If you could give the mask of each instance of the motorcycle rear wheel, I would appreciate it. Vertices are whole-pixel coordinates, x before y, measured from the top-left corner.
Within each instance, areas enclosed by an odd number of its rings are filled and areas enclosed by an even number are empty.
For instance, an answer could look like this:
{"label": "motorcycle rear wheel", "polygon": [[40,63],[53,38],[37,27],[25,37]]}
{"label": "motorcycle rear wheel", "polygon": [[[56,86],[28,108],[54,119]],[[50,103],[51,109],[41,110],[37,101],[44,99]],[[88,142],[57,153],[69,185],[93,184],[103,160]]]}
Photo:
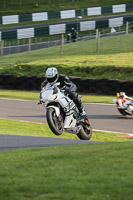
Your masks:
{"label": "motorcycle rear wheel", "polygon": [[85,140],[90,140],[90,139],[92,136],[92,128],[90,124],[85,124],[87,125],[83,124],[85,125],[81,125],[81,128],[78,134],[76,135],[80,138],[78,139]]}
{"label": "motorcycle rear wheel", "polygon": [[48,124],[52,132],[56,135],[61,135],[63,132],[63,119],[62,121],[58,119],[58,117],[56,115],[55,109],[53,108],[48,108],[46,112],[46,116]]}

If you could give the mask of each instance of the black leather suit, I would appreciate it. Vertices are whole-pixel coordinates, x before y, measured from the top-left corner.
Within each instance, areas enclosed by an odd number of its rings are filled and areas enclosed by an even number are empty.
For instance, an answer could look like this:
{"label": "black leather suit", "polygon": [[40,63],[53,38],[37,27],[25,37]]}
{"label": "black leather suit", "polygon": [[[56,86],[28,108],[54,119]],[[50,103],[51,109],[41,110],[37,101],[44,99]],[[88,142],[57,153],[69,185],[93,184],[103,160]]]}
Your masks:
{"label": "black leather suit", "polygon": [[[69,98],[73,100],[77,107],[80,113],[82,113],[83,107],[83,103],[82,105],[80,94],[79,96],[77,92],[76,94],[77,86],[65,75],[59,74],[58,80],[55,82],[60,82],[60,88],[63,88],[64,86],[66,87],[65,91],[67,92],[65,93],[68,93]],[[48,83],[46,79],[41,85],[41,89],[42,88]]]}

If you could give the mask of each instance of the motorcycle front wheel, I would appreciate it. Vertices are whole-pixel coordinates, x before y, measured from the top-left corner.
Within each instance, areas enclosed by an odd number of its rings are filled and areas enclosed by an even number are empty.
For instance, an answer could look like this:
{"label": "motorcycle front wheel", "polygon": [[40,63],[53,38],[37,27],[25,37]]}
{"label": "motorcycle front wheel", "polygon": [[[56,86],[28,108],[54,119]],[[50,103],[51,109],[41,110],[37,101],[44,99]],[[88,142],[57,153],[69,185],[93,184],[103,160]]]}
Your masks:
{"label": "motorcycle front wheel", "polygon": [[57,116],[54,108],[50,107],[52,108],[48,108],[46,112],[46,116],[48,124],[52,132],[56,135],[61,135],[63,131],[63,119],[61,115],[58,117]]}
{"label": "motorcycle front wheel", "polygon": [[90,139],[92,136],[92,128],[90,124],[91,123],[87,124],[83,123],[81,126],[81,128],[78,134],[76,135],[80,138],[78,139],[85,140],[90,140]]}
{"label": "motorcycle front wheel", "polygon": [[122,109],[118,109],[118,110],[120,113],[121,114],[124,116],[128,114]]}

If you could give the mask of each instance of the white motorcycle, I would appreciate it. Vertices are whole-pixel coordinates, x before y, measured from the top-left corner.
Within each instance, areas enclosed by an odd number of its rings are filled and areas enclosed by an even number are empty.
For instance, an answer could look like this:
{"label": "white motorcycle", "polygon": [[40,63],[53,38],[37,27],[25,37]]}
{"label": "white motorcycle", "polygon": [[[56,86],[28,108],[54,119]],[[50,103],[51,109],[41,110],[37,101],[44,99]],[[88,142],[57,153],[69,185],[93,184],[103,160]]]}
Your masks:
{"label": "white motorcycle", "polygon": [[92,136],[92,129],[89,121],[87,116],[85,117],[80,116],[79,112],[77,110],[76,106],[72,100],[66,95],[64,93],[65,89],[59,89],[59,87],[60,83],[52,84],[49,83],[41,90],[40,95],[40,100],[39,104],[43,104],[46,110],[46,118],[49,126],[52,131],[55,135],[60,135],[64,132],[63,131],[71,133],[77,134],[78,137],[83,140],[89,140]]}
{"label": "white motorcycle", "polygon": [[118,98],[117,99],[113,99],[113,101],[116,105],[118,110],[123,116],[128,115],[129,115],[133,116],[133,100],[131,101],[126,100],[123,104],[122,99]]}

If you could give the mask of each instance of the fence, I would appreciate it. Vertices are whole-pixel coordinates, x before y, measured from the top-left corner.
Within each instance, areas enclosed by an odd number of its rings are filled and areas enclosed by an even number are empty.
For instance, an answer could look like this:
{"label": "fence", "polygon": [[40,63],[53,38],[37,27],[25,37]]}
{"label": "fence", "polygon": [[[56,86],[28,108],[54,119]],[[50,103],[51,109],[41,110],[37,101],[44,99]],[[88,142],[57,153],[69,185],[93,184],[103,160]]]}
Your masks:
{"label": "fence", "polygon": [[55,24],[51,25],[47,25],[38,27],[26,28],[13,29],[10,31],[0,31],[0,41],[3,40],[14,40],[28,38],[39,37],[52,35],[68,33],[71,31],[72,27],[76,29],[77,31],[81,32],[85,31],[89,31],[97,29],[103,28],[120,27],[126,24],[126,22],[132,23],[133,21],[133,16],[128,16],[130,17],[112,17],[108,19],[99,20],[101,19],[93,20],[87,20],[81,21],[77,20],[76,22],[62,23]]}
{"label": "fence", "polygon": [[41,21],[45,21],[53,19],[66,19],[75,18],[79,16],[98,16],[106,14],[119,13],[124,13],[128,11],[132,11],[133,9],[133,4],[121,4],[119,5],[115,5],[99,7],[93,7],[81,9],[75,10],[67,10],[52,12],[45,12],[26,14],[15,15],[5,16],[0,16],[0,24],[4,24],[2,25],[9,24],[16,24],[18,23],[32,21],[32,22]]}
{"label": "fence", "polygon": [[[128,30],[126,26],[120,27],[115,28],[116,32],[112,33],[108,32],[110,29],[101,29],[97,31],[97,35],[90,35],[90,32],[88,32],[88,36],[80,37],[78,38],[78,42],[68,43],[64,44],[60,43],[60,47],[55,45],[58,45],[57,41],[60,42],[56,36],[51,36],[50,40],[47,43],[47,47],[52,46],[56,46],[55,48],[50,48],[46,50],[48,51],[43,50],[36,53],[31,54],[31,59],[39,55],[40,59],[44,59],[44,62],[39,61],[36,68],[40,68],[40,72],[43,74],[47,68],[54,65],[56,67],[60,70],[60,73],[64,73],[64,69],[67,69],[68,76],[72,76],[73,72],[75,77],[73,80],[78,87],[78,92],[87,92],[108,95],[106,94],[112,95],[118,91],[126,91],[129,95],[133,95],[132,85],[133,87],[133,82],[131,81],[105,80],[107,75],[107,74],[111,74],[111,78],[116,79],[120,78],[124,80],[132,80],[133,73],[132,66],[133,61],[132,57],[133,47],[133,32],[129,23]],[[40,89],[40,85],[44,78],[45,77],[40,78],[34,77],[35,73],[29,78],[18,76],[8,76],[1,75],[0,82],[0,88],[3,89],[38,90]],[[25,56],[20,54],[18,57],[19,62],[17,62],[17,56],[13,57],[7,58],[7,62],[5,59],[1,59],[0,64],[2,66],[10,66],[15,65],[18,74],[24,73],[26,69],[31,73],[30,67],[34,64],[30,63],[25,62]],[[28,52],[37,48],[45,42],[41,42],[40,38],[36,38],[36,43],[30,44],[31,40],[27,40],[31,46],[29,47],[28,45],[25,47]],[[81,74],[84,76],[88,72],[89,79],[81,80],[76,78]],[[9,53],[12,53],[13,46],[9,46],[9,49],[7,46],[3,49],[3,53],[5,53],[5,48],[8,48]],[[24,45],[21,40],[19,48]],[[15,53],[19,53],[17,45]],[[5,72],[8,73],[8,68],[5,67]],[[94,78],[96,77],[100,79],[95,80],[90,78]],[[79,61],[77,55],[83,55],[79,57]],[[57,55],[58,59],[53,59]],[[62,54],[65,55],[63,58]],[[10,41],[6,41],[7,43]]]}
{"label": "fence", "polygon": [[[47,48],[54,46],[59,46],[61,47],[57,48],[58,53],[65,54],[66,54],[66,46],[68,51],[72,53],[75,52],[77,48],[81,50],[81,52],[95,53],[93,52],[101,53],[105,47],[107,52],[123,52],[125,48],[125,44],[126,45],[126,49],[129,48],[129,52],[132,48],[133,51],[133,37],[132,35],[133,30],[132,26],[133,24],[127,22],[126,25],[125,25],[121,27],[117,27],[113,28],[113,32],[111,28],[105,28],[97,29],[93,31],[89,30],[90,31],[79,32],[77,40],[77,42],[72,45],[70,43],[73,41],[67,41],[67,34],[55,35],[41,37],[27,38],[15,40],[2,40],[0,43],[0,56],[28,51],[30,54],[30,51],[38,49]],[[120,35],[117,37],[115,36]]]}

